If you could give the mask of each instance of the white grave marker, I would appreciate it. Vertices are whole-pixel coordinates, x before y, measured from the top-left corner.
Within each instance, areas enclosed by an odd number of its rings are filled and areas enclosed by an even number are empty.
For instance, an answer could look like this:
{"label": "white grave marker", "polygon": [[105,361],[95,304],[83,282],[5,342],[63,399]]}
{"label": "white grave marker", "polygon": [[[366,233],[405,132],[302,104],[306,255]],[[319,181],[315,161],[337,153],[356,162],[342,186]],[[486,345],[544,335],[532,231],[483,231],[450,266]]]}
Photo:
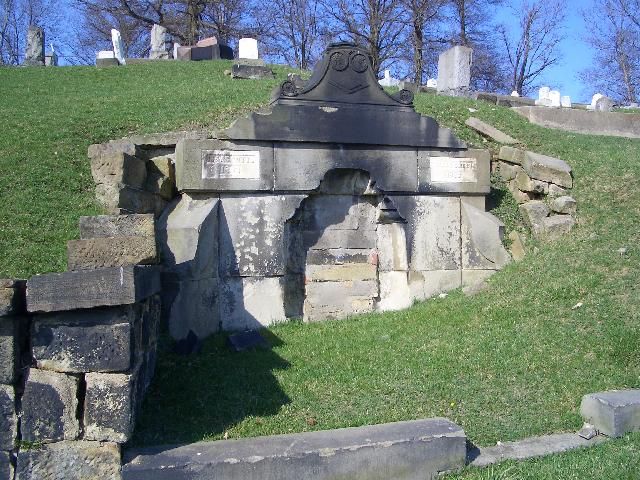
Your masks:
{"label": "white grave marker", "polygon": [[562,96],[561,99],[561,106],[565,108],[572,108],[572,104],[571,97],[569,96]]}
{"label": "white grave marker", "polygon": [[115,57],[121,65],[127,65],[124,57],[124,48],[120,32],[115,29],[111,30],[113,49]]}
{"label": "white grave marker", "polygon": [[258,44],[256,39],[250,38],[241,38],[239,41],[239,51],[238,58],[243,59],[259,59],[258,48]]}
{"label": "white grave marker", "polygon": [[549,95],[550,107],[560,107],[561,105],[561,95],[559,91],[557,90],[553,90],[549,92]]}
{"label": "white grave marker", "polygon": [[433,78],[429,79],[428,79],[427,83],[427,87],[430,88],[437,88],[437,80]]}

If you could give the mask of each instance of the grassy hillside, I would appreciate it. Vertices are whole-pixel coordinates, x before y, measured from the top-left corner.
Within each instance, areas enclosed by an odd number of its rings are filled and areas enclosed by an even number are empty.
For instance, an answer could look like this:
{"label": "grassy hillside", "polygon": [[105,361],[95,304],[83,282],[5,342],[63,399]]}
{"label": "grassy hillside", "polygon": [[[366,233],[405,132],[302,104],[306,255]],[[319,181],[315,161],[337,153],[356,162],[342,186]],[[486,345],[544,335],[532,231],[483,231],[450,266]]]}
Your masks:
{"label": "grassy hillside", "polygon": [[[581,135],[534,127],[510,110],[480,102],[418,94],[415,106],[475,145],[496,148],[463,125],[467,116],[477,116],[523,141],[529,149],[562,158],[574,167],[575,187],[572,193],[579,205],[578,226],[561,244],[528,243],[526,261],[510,265],[491,279],[489,290],[469,299],[458,293],[419,304],[406,311],[310,325],[291,323],[269,329],[273,350],[231,355],[224,346],[224,334],[208,339],[200,356],[178,357],[166,352],[160,357],[157,374],[137,429],[137,444],[169,443],[333,428],[443,415],[461,424],[473,441],[483,445],[545,433],[576,430],[581,424],[577,409],[582,394],[611,388],[640,387],[640,141]],[[234,82],[222,73],[229,63],[158,63],[103,70],[92,68],[0,69],[0,121],[5,127],[0,140],[0,252],[0,276],[25,276],[65,268],[65,240],[76,237],[77,216],[96,213],[86,149],[89,144],[136,133],[169,130],[191,125],[223,127],[237,114],[267,101],[272,86],[285,77],[282,69],[276,82]],[[611,447],[603,447],[569,461],[569,465],[601,465],[610,473],[598,478],[630,478],[618,467],[637,455],[640,439],[634,435],[621,444],[623,459],[607,466]],[[497,211],[512,228],[520,223],[513,201],[507,195]],[[531,477],[496,473],[496,478],[571,478],[564,475]]]}

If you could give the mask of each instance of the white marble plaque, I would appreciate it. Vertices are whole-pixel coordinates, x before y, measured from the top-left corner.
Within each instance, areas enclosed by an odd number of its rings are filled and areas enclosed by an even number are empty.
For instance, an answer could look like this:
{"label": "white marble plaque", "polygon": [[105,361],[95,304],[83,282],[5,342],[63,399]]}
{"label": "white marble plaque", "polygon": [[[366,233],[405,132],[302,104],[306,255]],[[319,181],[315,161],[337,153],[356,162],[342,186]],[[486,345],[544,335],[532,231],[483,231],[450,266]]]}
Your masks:
{"label": "white marble plaque", "polygon": [[255,151],[210,150],[202,150],[202,179],[260,179],[260,151]]}
{"label": "white marble plaque", "polygon": [[467,182],[477,182],[477,166],[476,159],[472,158],[436,157],[430,157],[430,178],[431,182],[436,183]]}

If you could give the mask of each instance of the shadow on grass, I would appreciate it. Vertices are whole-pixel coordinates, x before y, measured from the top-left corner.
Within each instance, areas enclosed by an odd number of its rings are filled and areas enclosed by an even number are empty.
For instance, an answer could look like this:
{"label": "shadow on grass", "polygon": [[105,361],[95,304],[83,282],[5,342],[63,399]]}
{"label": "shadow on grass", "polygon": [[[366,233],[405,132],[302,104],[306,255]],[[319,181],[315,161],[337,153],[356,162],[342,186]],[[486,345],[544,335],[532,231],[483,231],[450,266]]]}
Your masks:
{"label": "shadow on grass", "polygon": [[[289,363],[270,349],[255,350],[238,353],[231,351],[226,343],[227,334],[218,334],[206,340],[200,353],[187,356],[180,356],[173,353],[171,340],[165,334],[161,343],[155,377],[143,404],[131,446],[188,443],[209,439],[221,438],[228,428],[248,418],[254,418],[259,425],[261,417],[277,414],[282,406],[288,404],[291,400],[284,394],[273,371],[289,368]],[[261,333],[271,347],[281,345],[282,341],[270,331],[262,329]]]}

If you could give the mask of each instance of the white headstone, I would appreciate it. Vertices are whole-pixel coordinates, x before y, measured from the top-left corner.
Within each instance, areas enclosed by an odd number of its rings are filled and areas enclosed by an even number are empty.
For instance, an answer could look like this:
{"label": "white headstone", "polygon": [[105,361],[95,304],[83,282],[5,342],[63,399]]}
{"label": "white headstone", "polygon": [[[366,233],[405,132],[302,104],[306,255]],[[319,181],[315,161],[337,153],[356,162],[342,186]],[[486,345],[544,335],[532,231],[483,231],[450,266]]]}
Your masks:
{"label": "white headstone", "polygon": [[241,38],[239,41],[239,51],[238,58],[245,59],[259,59],[258,48],[258,44],[256,39],[250,38]]}
{"label": "white headstone", "polygon": [[96,58],[99,59],[112,59],[116,58],[115,55],[116,54],[112,51],[99,51],[97,54]]}
{"label": "white headstone", "polygon": [[550,107],[560,107],[561,105],[561,93],[557,90],[553,90],[549,92]]}
{"label": "white headstone", "polygon": [[170,58],[171,46],[170,44],[171,40],[171,35],[168,33],[166,28],[160,25],[154,24],[151,30],[150,39],[150,52],[149,59],[166,59]]}
{"label": "white headstone", "polygon": [[595,110],[596,104],[598,101],[599,100],[605,96],[599,93],[596,93],[592,98],[591,104],[587,107],[587,108],[591,110]]}
{"label": "white headstone", "polygon": [[427,80],[427,87],[430,88],[437,88],[437,80],[432,78]]}
{"label": "white headstone", "polygon": [[463,46],[455,46],[440,54],[438,62],[438,69],[437,90],[448,95],[463,96],[467,94],[469,90],[471,78],[471,69],[473,54],[473,49]]}
{"label": "white headstone", "polygon": [[127,65],[124,57],[124,48],[120,32],[115,29],[111,30],[113,49],[115,57],[121,65]]}
{"label": "white headstone", "polygon": [[182,45],[176,42],[173,46],[173,57],[174,59],[178,59],[178,50],[181,46]]}
{"label": "white headstone", "polygon": [[512,90],[511,96],[514,97],[520,97],[519,93],[515,90],[513,92]]}
{"label": "white headstone", "polygon": [[535,103],[537,105],[546,106],[550,106],[551,101],[550,100],[549,96],[550,92],[550,88],[546,86],[542,86],[539,90],[538,98]]}
{"label": "white headstone", "polygon": [[390,73],[390,70],[385,70],[384,73],[384,78],[379,81],[379,85],[388,87],[392,86],[398,86],[400,82],[401,81],[397,79],[392,77]]}
{"label": "white headstone", "polygon": [[561,99],[561,106],[565,108],[572,108],[572,104],[571,97],[569,96],[562,96]]}

